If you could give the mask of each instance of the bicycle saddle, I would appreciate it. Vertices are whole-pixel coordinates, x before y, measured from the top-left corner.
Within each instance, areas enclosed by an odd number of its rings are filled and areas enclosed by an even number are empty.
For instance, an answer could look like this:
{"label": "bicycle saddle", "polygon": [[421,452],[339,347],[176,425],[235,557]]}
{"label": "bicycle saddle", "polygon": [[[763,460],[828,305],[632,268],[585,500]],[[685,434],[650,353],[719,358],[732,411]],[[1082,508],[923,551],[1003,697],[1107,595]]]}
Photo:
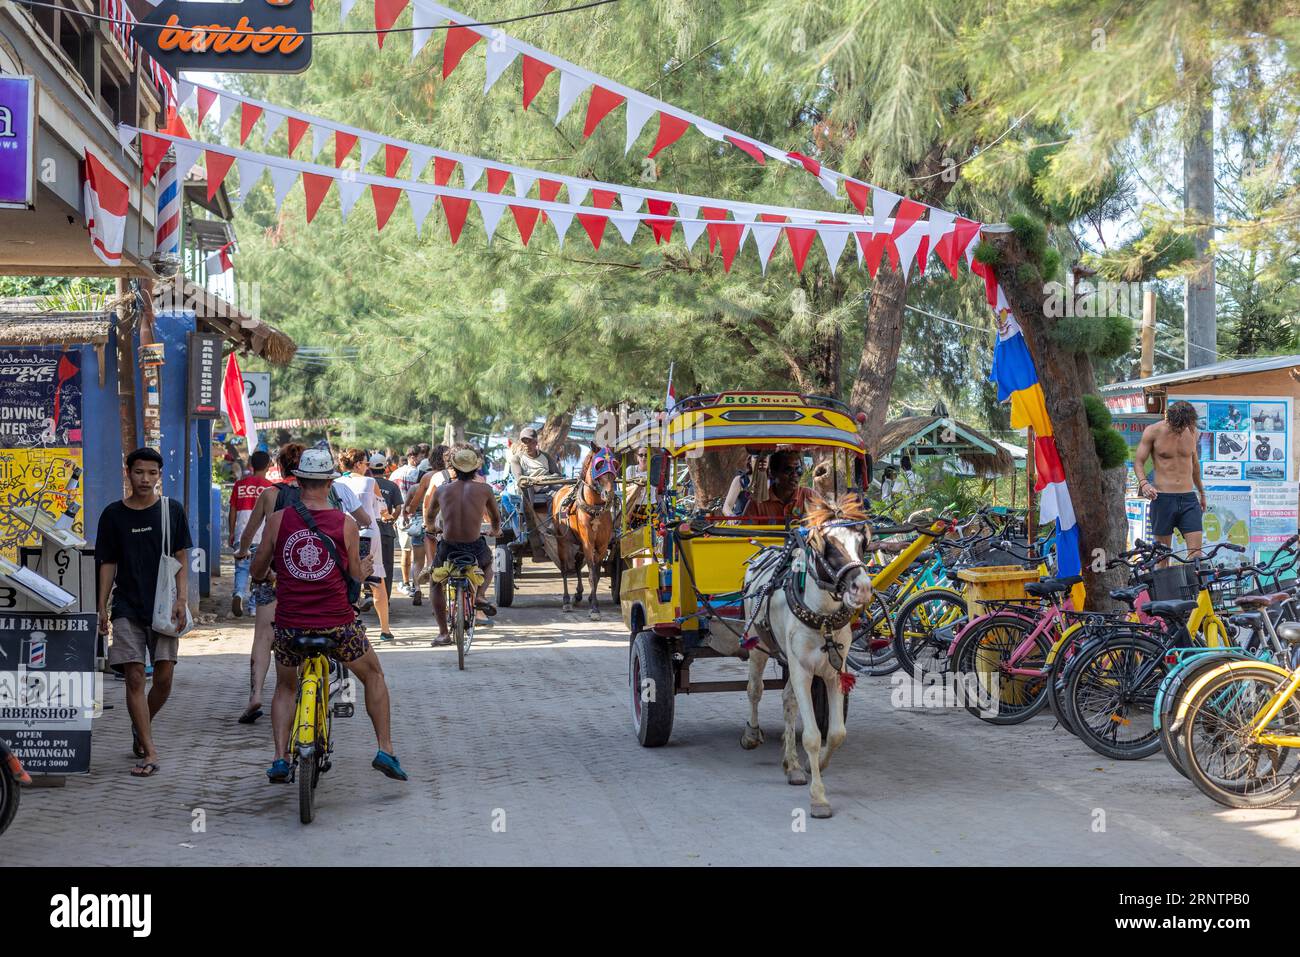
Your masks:
{"label": "bicycle saddle", "polygon": [[1281,602],[1290,597],[1285,591],[1266,595],[1248,595],[1239,597],[1236,602],[1243,609],[1268,607]]}
{"label": "bicycle saddle", "polygon": [[1289,644],[1295,645],[1300,643],[1300,622],[1285,622],[1278,625],[1276,629],[1279,638]]}
{"label": "bicycle saddle", "polygon": [[1259,612],[1244,612],[1230,616],[1229,621],[1232,625],[1254,629],[1261,621],[1263,615]]}
{"label": "bicycle saddle", "polygon": [[1145,585],[1140,584],[1138,585],[1111,590],[1109,594],[1112,599],[1124,602],[1131,606],[1135,605],[1137,599],[1146,588]]}
{"label": "bicycle saddle", "polygon": [[299,635],[292,639],[291,647],[294,652],[310,656],[325,653],[337,644],[336,639],[326,635]]}
{"label": "bicycle saddle", "polygon": [[1147,615],[1169,619],[1184,619],[1196,609],[1198,604],[1197,600],[1169,600],[1151,602],[1146,605],[1144,610]]}
{"label": "bicycle saddle", "polygon": [[1037,597],[1045,597],[1065,592],[1083,580],[1079,575],[1062,578],[1052,578],[1026,584],[1025,589],[1027,594]]}

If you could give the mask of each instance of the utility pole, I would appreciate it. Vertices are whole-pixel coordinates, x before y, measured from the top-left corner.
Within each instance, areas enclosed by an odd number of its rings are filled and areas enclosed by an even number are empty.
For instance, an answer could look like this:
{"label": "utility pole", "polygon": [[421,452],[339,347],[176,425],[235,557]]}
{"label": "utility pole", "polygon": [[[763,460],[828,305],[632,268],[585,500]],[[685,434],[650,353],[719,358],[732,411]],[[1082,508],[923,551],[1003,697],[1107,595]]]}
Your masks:
{"label": "utility pole", "polygon": [[1144,292],[1144,297],[1141,328],[1140,378],[1145,379],[1152,376],[1154,369],[1156,295],[1153,288],[1148,287]]}
{"label": "utility pole", "polygon": [[1194,88],[1188,116],[1189,133],[1184,145],[1184,199],[1185,223],[1193,229],[1195,271],[1186,278],[1185,299],[1185,367],[1192,368],[1218,361],[1215,304],[1215,269],[1210,247],[1214,237],[1214,161],[1213,86],[1208,63],[1192,63],[1187,72],[1204,70],[1205,79]]}

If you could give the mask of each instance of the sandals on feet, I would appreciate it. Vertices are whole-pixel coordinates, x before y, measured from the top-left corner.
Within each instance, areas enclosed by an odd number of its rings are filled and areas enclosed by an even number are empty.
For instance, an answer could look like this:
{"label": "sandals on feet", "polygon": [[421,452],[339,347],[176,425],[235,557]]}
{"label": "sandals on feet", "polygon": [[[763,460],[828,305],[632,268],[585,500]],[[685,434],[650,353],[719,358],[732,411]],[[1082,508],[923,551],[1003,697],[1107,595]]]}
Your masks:
{"label": "sandals on feet", "polygon": [[160,770],[160,764],[156,762],[142,762],[131,769],[130,773],[132,777],[141,778],[146,778],[151,777]]}

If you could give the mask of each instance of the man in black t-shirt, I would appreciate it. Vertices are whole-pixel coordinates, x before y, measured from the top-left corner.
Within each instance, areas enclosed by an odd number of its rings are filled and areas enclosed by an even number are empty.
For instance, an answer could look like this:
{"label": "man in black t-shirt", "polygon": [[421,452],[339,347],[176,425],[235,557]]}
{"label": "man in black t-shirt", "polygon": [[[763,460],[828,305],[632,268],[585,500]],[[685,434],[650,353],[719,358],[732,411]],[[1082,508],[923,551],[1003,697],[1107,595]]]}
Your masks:
{"label": "man in black t-shirt", "polygon": [[[151,777],[159,768],[151,723],[169,696],[180,639],[155,632],[151,627],[163,540],[162,500],[157,491],[163,460],[156,450],[144,447],[129,454],[126,460],[126,471],[131,493],[125,500],[112,503],[101,512],[95,544],[98,566],[98,610],[100,634],[107,634],[112,622],[112,639],[108,654],[109,665],[125,675],[128,711],[133,724],[133,750],[140,762],[130,773],[137,777]],[[176,577],[177,596],[171,615],[173,630],[181,630],[187,617],[189,528],[182,504],[169,499],[169,549],[180,564]],[[147,653],[154,666],[152,686],[146,696],[145,665]]]}
{"label": "man in black t-shirt", "polygon": [[386,578],[387,591],[391,599],[394,574],[394,562],[397,536],[396,521],[402,512],[404,496],[396,484],[385,476],[387,460],[383,453],[377,452],[370,456],[368,463],[371,477],[375,479],[384,502],[384,507],[377,521]]}

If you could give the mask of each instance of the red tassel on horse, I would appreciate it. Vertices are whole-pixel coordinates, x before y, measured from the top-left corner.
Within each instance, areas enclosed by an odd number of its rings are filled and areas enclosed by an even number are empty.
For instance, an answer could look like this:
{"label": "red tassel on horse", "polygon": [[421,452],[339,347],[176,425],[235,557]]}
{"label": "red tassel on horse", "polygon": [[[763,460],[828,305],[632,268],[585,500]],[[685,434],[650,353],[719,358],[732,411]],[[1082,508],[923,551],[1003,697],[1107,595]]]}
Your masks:
{"label": "red tassel on horse", "polygon": [[842,671],[838,673],[842,693],[847,694],[851,692],[855,686],[856,682],[856,675],[851,672],[846,671]]}

